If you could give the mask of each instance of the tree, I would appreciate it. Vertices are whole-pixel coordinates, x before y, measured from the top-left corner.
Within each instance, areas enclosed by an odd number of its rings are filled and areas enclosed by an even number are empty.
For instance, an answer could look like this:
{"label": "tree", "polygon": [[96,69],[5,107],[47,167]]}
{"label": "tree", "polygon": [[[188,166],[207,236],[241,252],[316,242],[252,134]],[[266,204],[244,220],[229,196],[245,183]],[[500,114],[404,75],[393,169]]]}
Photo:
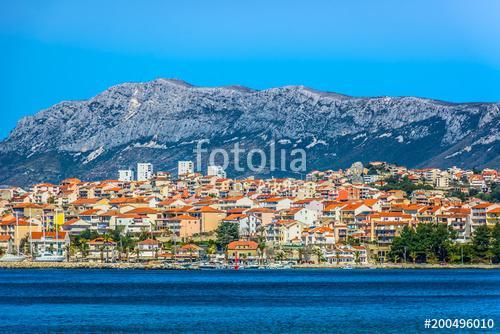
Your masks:
{"label": "tree", "polygon": [[428,190],[432,190],[434,188],[429,185],[421,185],[417,186],[406,176],[402,177],[396,176],[392,176],[386,179],[386,184],[379,189],[386,191],[391,190],[401,190],[405,191],[409,195],[414,191],[418,189]]}
{"label": "tree", "polygon": [[105,248],[104,244],[99,246],[100,256],[101,263],[105,262],[104,261],[104,252]]}
{"label": "tree", "polygon": [[278,247],[275,251],[275,260],[279,262],[281,262],[285,259],[286,255],[284,251],[280,248],[282,247]]}
{"label": "tree", "polygon": [[481,193],[476,192],[474,195],[482,200],[490,202],[499,202],[500,200],[500,185],[496,184],[491,185],[491,189],[490,193],[485,193],[481,192]]}
{"label": "tree", "polygon": [[135,241],[129,233],[128,233],[120,237],[119,243],[119,247],[120,253],[125,253],[126,255],[126,259],[128,262],[130,252],[134,250],[136,246],[136,242]]}
{"label": "tree", "polygon": [[473,247],[474,255],[478,260],[486,260],[490,246],[490,232],[489,228],[485,225],[480,225],[482,226],[477,227],[473,234],[472,243]]}
{"label": "tree", "polygon": [[266,248],[265,228],[264,226],[259,226],[259,227],[257,230],[258,234],[258,238],[257,242],[258,244],[259,260],[259,264],[263,262],[265,248]]}
{"label": "tree", "polygon": [[227,249],[227,246],[230,242],[235,241],[239,239],[239,225],[235,223],[227,222],[222,222],[219,226],[216,231],[217,237],[217,242],[223,249]]}
{"label": "tree", "polygon": [[144,228],[142,228],[138,238],[140,240],[138,241],[143,241],[147,239],[151,238],[151,232]]}
{"label": "tree", "polygon": [[402,230],[400,235],[394,238],[389,255],[393,262],[397,262],[402,259],[407,261],[409,257],[414,262],[428,262],[445,261],[449,258],[453,245],[453,241],[456,237],[456,232],[444,224],[434,223],[420,224],[414,229],[406,225]]}
{"label": "tree", "polygon": [[320,247],[314,247],[313,249],[313,253],[315,254],[317,258],[318,264],[321,264],[324,258],[323,257],[323,253]]}
{"label": "tree", "polygon": [[491,245],[492,261],[494,263],[500,263],[500,223],[496,223],[492,231],[492,240]]}
{"label": "tree", "polygon": [[84,259],[88,256],[89,252],[89,246],[86,242],[82,242],[77,245],[77,249],[78,249],[83,259],[84,257]]}
{"label": "tree", "polygon": [[472,261],[473,255],[473,251],[471,243],[458,243],[454,244],[450,252],[450,262],[457,263],[469,263]]}
{"label": "tree", "polygon": [[217,249],[215,244],[212,244],[208,246],[206,250],[206,254],[208,255],[212,255],[216,253]]}
{"label": "tree", "polygon": [[[416,233],[414,229],[409,226],[404,226],[399,236],[395,237],[392,244],[391,249],[389,256],[393,261],[393,262],[397,262],[396,257],[399,259],[403,258],[404,259],[409,251],[415,253],[417,247],[416,242]],[[416,259],[414,257],[414,262]]]}
{"label": "tree", "polygon": [[309,262],[311,259],[311,255],[313,255],[313,247],[310,245],[308,245],[300,249],[299,250],[299,257],[301,262]]}
{"label": "tree", "polygon": [[72,244],[69,244],[65,246],[66,258],[68,263],[70,261],[71,253],[72,253],[74,248],[70,245]]}

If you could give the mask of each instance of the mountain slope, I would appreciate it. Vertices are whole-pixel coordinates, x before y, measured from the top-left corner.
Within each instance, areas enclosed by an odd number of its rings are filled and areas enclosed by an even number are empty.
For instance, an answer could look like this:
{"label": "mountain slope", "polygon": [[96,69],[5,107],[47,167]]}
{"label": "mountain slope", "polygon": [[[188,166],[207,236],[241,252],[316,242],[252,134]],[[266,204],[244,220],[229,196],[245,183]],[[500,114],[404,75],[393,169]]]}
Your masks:
{"label": "mountain slope", "polygon": [[[320,92],[300,86],[290,86],[258,91],[236,86],[211,88],[194,87],[182,81],[160,79],[144,83],[127,83],[115,86],[86,101],[62,102],[33,116],[22,118],[8,138],[0,143],[0,184],[15,184],[24,185],[44,180],[55,181],[70,175],[87,179],[116,177],[117,169],[133,166],[139,161],[151,161],[157,169],[174,171],[177,159],[195,160],[193,149],[197,140],[208,139],[207,148],[230,148],[236,142],[248,149],[254,147],[267,149],[271,140],[279,141],[278,149],[304,148],[307,153],[307,169],[344,167],[355,161],[385,160],[413,167],[422,166],[499,167],[499,145],[500,103],[466,103],[456,104],[414,97],[390,97],[360,98],[331,93]],[[229,166],[229,175],[237,176]]]}

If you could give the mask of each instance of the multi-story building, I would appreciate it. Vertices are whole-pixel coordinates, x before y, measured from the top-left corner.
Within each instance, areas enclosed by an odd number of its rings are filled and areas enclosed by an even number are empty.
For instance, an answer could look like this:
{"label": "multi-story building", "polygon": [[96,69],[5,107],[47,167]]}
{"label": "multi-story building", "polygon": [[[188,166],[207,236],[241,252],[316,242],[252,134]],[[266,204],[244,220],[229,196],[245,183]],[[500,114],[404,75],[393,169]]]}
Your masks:
{"label": "multi-story building", "polygon": [[31,236],[29,240],[30,244],[32,248],[32,254],[39,255],[43,254],[56,255],[61,255],[66,256],[68,248],[70,241],[69,235],[65,232],[31,232]]}
{"label": "multi-story building", "polygon": [[146,181],[151,179],[153,175],[153,165],[150,163],[138,163],[137,166],[137,181]]}
{"label": "multi-story building", "polygon": [[215,165],[211,165],[207,167],[207,175],[210,176],[216,176],[220,178],[226,178],[227,176],[225,171],[223,167],[221,166]]}
{"label": "multi-story building", "polygon": [[133,176],[133,171],[129,169],[127,170],[119,170],[118,173],[118,180],[122,182],[129,182],[133,181],[134,177]]}
{"label": "multi-story building", "polygon": [[178,176],[193,174],[194,172],[194,165],[193,161],[178,161]]}

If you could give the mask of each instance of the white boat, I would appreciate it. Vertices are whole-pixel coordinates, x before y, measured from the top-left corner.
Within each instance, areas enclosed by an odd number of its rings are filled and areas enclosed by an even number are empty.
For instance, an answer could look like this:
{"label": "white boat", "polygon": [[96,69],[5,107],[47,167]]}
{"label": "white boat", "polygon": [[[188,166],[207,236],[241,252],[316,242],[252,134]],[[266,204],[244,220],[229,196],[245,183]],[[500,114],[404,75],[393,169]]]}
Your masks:
{"label": "white boat", "polygon": [[267,267],[267,269],[290,269],[291,267],[291,265],[290,264],[276,263],[272,263],[274,264],[269,264]]}
{"label": "white boat", "polygon": [[49,253],[44,253],[39,256],[35,257],[34,261],[37,262],[62,262],[66,260],[65,256],[61,255],[56,255]]}
{"label": "white boat", "polygon": [[204,270],[212,270],[223,269],[225,268],[224,265],[217,263],[210,262],[206,263],[203,263],[199,264],[199,269]]}
{"label": "white boat", "polygon": [[0,262],[20,262],[26,259],[26,256],[22,255],[6,254],[0,258]]}
{"label": "white boat", "polygon": [[261,266],[254,264],[249,265],[245,266],[245,269],[261,269]]}
{"label": "white boat", "polygon": [[342,269],[350,270],[354,268],[353,267],[349,265],[345,265],[347,266],[342,267]]}

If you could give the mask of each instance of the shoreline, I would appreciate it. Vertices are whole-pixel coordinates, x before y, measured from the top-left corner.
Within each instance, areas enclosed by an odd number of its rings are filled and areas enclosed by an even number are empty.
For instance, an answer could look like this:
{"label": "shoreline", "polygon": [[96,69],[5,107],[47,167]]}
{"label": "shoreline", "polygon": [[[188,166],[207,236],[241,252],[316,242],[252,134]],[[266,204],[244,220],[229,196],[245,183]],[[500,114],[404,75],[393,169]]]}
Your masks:
{"label": "shoreline", "polygon": [[[89,262],[0,262],[0,269],[108,269],[132,269],[155,270],[200,270],[195,268],[187,268],[179,267],[175,268],[167,267],[162,263],[158,262],[138,263],[111,263]],[[473,269],[496,270],[500,269],[500,264],[451,264],[447,265],[431,264],[380,264],[376,265],[352,265],[348,269],[361,269],[367,270],[372,269],[462,269]],[[346,269],[342,266],[323,264],[302,264],[293,266],[289,269]],[[271,270],[281,270],[279,269],[268,269]],[[245,269],[249,271],[254,269]]]}

